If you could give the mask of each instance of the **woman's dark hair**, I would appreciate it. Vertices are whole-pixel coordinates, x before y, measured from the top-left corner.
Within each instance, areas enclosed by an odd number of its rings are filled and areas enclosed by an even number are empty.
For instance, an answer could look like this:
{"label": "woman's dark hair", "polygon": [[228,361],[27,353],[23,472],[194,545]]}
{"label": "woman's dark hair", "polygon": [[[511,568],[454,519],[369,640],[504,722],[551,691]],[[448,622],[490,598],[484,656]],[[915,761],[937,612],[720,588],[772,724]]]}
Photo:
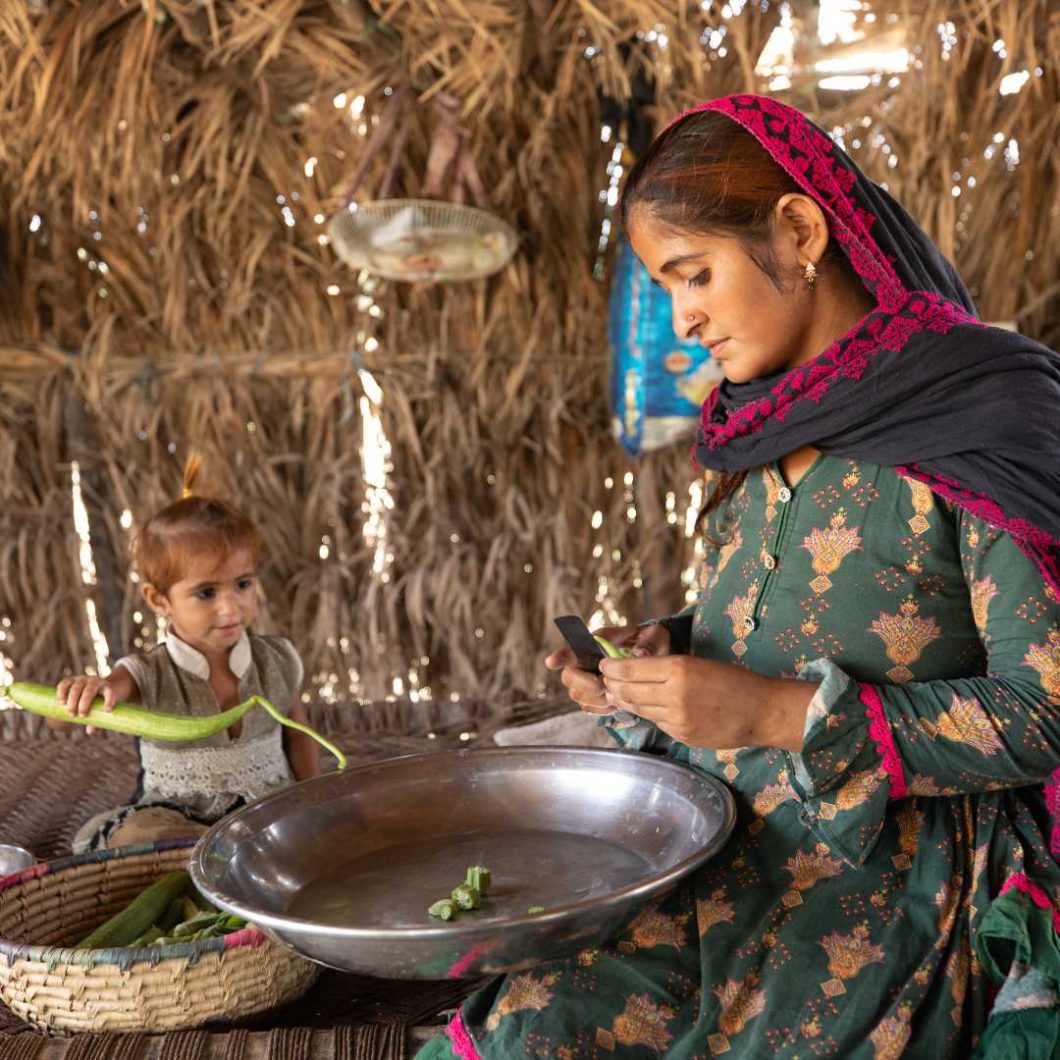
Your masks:
{"label": "woman's dark hair", "polygon": [[[727,235],[737,239],[747,254],[778,289],[782,289],[781,267],[772,249],[776,203],[787,193],[802,193],[802,189],[769,155],[752,134],[723,113],[702,110],[683,117],[658,135],[629,171],[619,205],[622,226],[628,231],[630,216],[634,208],[648,210],[652,220],[681,231]],[[721,472],[700,514],[699,522],[733,496],[746,478],[746,472]],[[838,244],[831,239],[818,268],[843,270],[855,276]]]}

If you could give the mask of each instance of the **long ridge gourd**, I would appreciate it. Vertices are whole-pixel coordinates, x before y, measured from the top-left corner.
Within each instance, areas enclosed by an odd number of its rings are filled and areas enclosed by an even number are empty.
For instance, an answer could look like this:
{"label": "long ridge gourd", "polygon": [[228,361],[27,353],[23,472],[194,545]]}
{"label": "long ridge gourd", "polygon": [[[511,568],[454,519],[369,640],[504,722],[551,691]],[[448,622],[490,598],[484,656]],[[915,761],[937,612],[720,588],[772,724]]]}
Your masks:
{"label": "long ridge gourd", "polygon": [[342,751],[331,742],[311,728],[286,717],[266,698],[255,694],[239,705],[213,715],[201,716],[184,716],[148,710],[135,704],[119,703],[110,711],[104,710],[103,699],[97,697],[87,715],[70,715],[66,706],[57,699],[54,686],[17,682],[1,691],[22,709],[39,716],[164,742],[197,741],[220,733],[240,720],[254,706],[260,707],[283,726],[308,735],[337,758],[339,770],[345,769],[348,761]]}
{"label": "long ridge gourd", "polygon": [[128,905],[94,930],[77,944],[76,949],[104,949],[131,945],[143,935],[165,911],[172,901],[186,889],[191,881],[186,871],[177,871],[165,875],[142,892]]}

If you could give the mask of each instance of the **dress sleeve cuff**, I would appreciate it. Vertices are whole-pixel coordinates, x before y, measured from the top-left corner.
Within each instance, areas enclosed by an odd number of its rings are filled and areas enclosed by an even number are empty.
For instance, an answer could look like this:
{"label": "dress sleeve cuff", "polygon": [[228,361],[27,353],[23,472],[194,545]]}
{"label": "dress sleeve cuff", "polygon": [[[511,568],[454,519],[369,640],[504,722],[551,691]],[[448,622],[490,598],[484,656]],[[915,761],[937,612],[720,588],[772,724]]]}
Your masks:
{"label": "dress sleeve cuff", "polygon": [[[851,865],[862,864],[874,848],[887,813],[887,802],[892,793],[882,757],[874,744],[876,723],[862,698],[863,688],[830,660],[822,659],[808,663],[798,674],[800,680],[821,682],[807,712],[801,752],[787,752],[792,784],[800,799],[804,821],[833,851]],[[885,726],[881,704],[878,720]]]}
{"label": "dress sleeve cuff", "polygon": [[639,624],[643,626],[660,624],[667,629],[670,635],[670,654],[691,654],[692,628],[695,608],[693,606],[673,616],[652,619]]}

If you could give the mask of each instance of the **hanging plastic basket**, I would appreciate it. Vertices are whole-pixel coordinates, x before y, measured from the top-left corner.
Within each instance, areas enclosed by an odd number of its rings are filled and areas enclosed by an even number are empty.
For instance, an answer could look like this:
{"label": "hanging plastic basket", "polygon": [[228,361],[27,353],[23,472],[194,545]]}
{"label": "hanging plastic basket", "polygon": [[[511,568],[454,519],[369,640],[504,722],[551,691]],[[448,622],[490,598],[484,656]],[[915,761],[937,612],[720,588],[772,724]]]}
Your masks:
{"label": "hanging plastic basket", "polygon": [[478,208],[439,200],[415,199],[396,199],[351,205],[332,218],[328,228],[332,243],[340,257],[351,266],[384,278],[408,282],[432,282],[463,281],[489,276],[504,267],[515,253],[518,239],[512,227],[492,213]]}

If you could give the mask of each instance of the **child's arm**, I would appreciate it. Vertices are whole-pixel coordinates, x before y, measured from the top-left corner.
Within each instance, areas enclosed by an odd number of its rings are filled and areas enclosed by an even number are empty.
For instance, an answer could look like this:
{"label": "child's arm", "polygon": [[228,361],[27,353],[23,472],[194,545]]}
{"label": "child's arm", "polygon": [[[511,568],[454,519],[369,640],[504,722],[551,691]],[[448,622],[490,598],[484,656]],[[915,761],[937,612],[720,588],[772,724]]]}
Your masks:
{"label": "child's arm", "polygon": [[[87,715],[95,699],[101,696],[104,701],[104,708],[109,711],[119,702],[136,702],[139,698],[139,689],[129,670],[118,664],[107,678],[88,675],[64,678],[57,686],[57,700],[66,704],[71,717]],[[66,729],[71,723],[47,718],[46,724],[50,729]],[[86,732],[91,733],[96,730],[88,725]]]}
{"label": "child's arm", "polygon": [[[313,739],[300,732],[285,728],[283,732],[284,744],[287,757],[296,780],[304,780],[320,775],[319,746]],[[308,725],[308,716],[301,702],[292,703],[288,716],[293,720]]]}

